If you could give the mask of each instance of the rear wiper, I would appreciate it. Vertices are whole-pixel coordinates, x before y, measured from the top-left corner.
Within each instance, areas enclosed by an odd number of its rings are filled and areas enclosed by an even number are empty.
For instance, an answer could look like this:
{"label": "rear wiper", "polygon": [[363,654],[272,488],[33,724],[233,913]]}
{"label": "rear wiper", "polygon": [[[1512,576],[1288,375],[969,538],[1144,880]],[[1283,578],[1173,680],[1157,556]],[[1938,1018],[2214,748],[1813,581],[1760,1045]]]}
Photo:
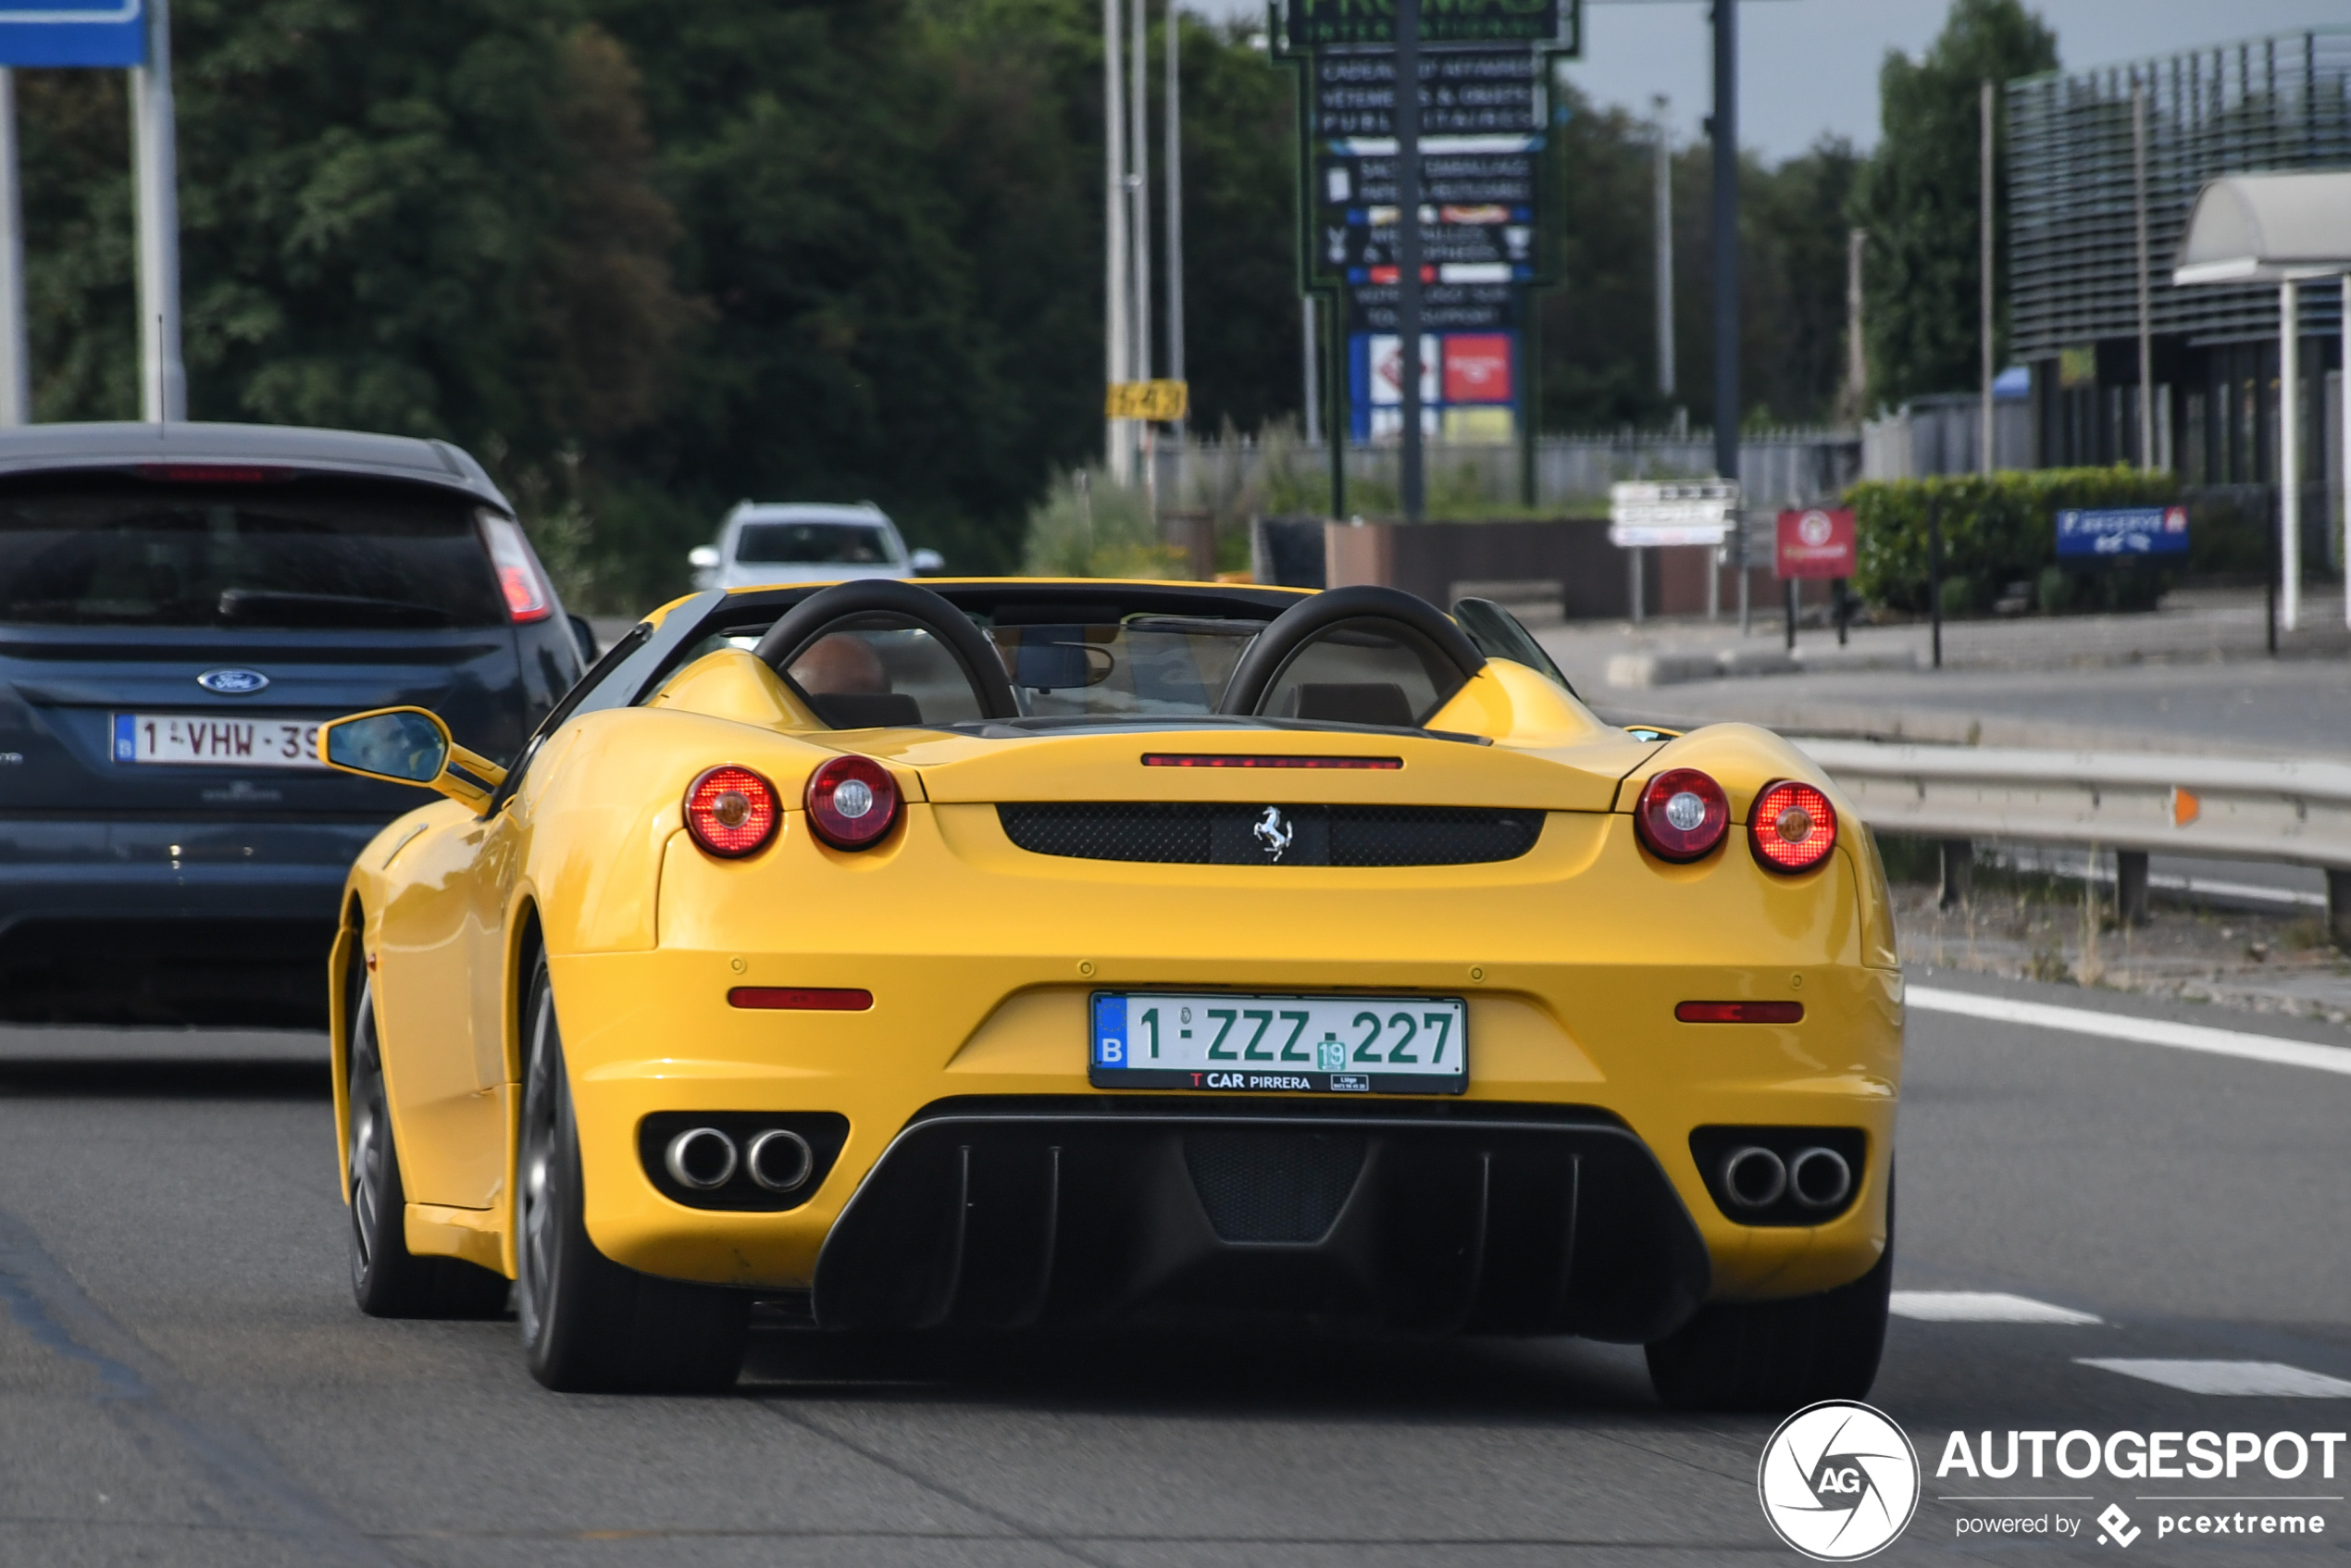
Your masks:
{"label": "rear wiper", "polygon": [[419,603],[363,596],[231,589],[220,593],[217,609],[221,619],[236,623],[307,628],[359,626],[377,628],[434,628],[449,626],[452,617],[444,608]]}

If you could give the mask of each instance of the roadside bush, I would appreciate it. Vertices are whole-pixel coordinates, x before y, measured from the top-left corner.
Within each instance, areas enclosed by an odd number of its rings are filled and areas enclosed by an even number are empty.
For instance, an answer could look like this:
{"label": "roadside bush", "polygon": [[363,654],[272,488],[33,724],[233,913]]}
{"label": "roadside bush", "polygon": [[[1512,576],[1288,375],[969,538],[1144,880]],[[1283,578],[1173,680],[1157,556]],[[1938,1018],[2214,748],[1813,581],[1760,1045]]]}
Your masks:
{"label": "roadside bush", "polygon": [[1177,578],[1188,574],[1187,555],[1161,541],[1143,492],[1099,481],[1085,469],[1056,475],[1044,497],[1029,513],[1025,543],[1025,570],[1036,576],[1110,578]]}
{"label": "roadside bush", "polygon": [[[1982,610],[2012,581],[2033,583],[2045,610],[2150,608],[2169,582],[2167,572],[2137,561],[2058,566],[2054,517],[2060,509],[2172,504],[2179,498],[2175,476],[2118,467],[2059,469],[1862,482],[1847,493],[1856,516],[1858,562],[1854,586],[1865,599],[1889,607],[1923,613],[1929,602],[1928,501],[1936,502],[1944,543],[1945,613]],[[2044,575],[2053,567],[2068,583],[2059,589]]]}

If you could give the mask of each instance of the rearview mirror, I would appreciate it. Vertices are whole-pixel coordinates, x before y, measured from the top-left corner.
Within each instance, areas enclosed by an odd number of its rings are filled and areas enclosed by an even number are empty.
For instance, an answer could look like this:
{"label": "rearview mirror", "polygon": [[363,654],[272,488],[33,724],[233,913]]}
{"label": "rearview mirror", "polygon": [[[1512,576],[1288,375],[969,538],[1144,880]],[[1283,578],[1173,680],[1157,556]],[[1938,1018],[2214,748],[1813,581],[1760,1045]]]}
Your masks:
{"label": "rearview mirror", "polygon": [[941,554],[934,549],[923,548],[911,551],[909,561],[910,568],[914,575],[921,576],[934,575],[945,569],[945,562]]}
{"label": "rearview mirror", "polygon": [[694,547],[689,553],[690,566],[698,570],[715,570],[721,564],[720,554],[715,546],[706,544]]}
{"label": "rearview mirror", "polygon": [[504,768],[456,745],[439,716],[417,707],[403,707],[372,711],[331,720],[320,728],[321,758],[331,767],[369,778],[431,788],[475,808],[486,803],[504,778]]}

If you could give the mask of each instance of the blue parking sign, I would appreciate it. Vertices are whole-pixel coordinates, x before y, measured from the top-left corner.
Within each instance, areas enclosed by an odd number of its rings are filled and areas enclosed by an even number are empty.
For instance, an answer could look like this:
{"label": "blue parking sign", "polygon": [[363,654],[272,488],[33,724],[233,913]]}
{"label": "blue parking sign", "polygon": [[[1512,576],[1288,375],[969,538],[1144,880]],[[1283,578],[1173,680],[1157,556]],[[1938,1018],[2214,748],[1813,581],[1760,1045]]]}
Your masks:
{"label": "blue parking sign", "polygon": [[147,16],[145,0],[0,0],[0,66],[122,68],[143,66],[147,56]]}
{"label": "blue parking sign", "polygon": [[2057,513],[2057,553],[2059,557],[2121,557],[2184,554],[2188,546],[2188,514],[2184,506],[2104,509],[2067,509]]}

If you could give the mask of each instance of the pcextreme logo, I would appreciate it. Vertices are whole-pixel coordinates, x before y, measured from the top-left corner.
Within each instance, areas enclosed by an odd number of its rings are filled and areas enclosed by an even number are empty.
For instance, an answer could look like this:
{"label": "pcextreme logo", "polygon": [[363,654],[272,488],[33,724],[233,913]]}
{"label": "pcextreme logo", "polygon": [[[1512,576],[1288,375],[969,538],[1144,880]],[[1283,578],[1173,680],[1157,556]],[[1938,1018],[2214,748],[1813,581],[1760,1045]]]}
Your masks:
{"label": "pcextreme logo", "polygon": [[1922,1471],[1915,1450],[1899,1426],[1875,1408],[1855,1401],[1829,1400],[1802,1409],[1777,1427],[1765,1446],[1758,1473],[1759,1495],[1766,1519],[1787,1546],[1816,1561],[1844,1562],[1870,1557],[1896,1540],[1910,1522],[1920,1500]]}

